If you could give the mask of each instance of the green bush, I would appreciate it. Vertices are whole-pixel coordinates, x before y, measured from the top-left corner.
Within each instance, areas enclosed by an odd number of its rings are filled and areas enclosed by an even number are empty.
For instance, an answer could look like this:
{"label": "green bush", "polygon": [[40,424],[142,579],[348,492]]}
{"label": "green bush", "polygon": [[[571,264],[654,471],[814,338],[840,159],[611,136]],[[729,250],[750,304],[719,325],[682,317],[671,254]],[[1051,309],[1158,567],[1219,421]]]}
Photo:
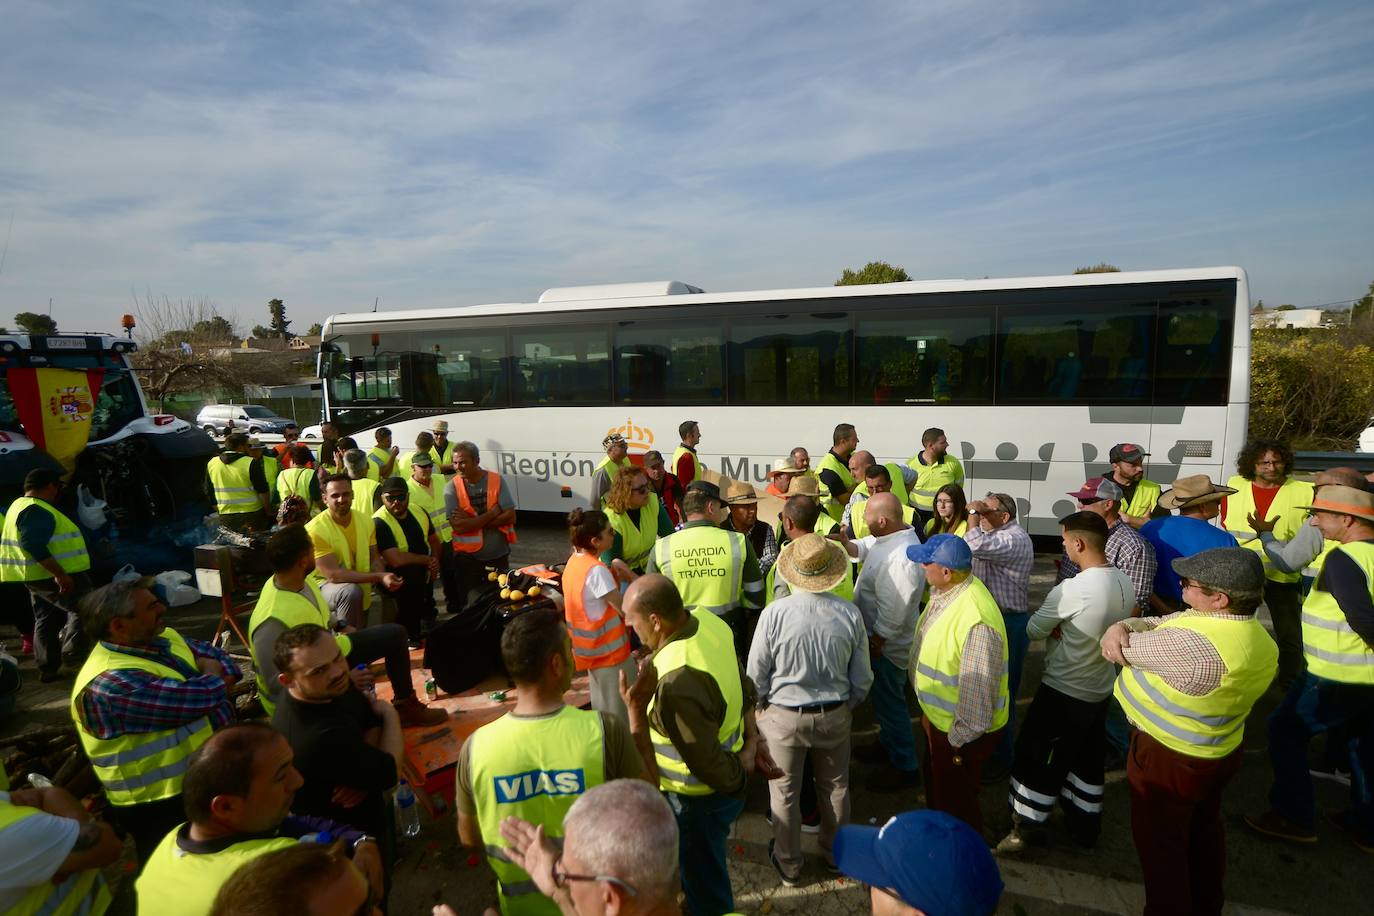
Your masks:
{"label": "green bush", "polygon": [[1374,405],[1374,348],[1360,330],[1299,330],[1257,329],[1252,333],[1251,394],[1249,422],[1250,435],[1273,437],[1288,441],[1295,449],[1322,450],[1351,450],[1361,431],[1368,425]]}

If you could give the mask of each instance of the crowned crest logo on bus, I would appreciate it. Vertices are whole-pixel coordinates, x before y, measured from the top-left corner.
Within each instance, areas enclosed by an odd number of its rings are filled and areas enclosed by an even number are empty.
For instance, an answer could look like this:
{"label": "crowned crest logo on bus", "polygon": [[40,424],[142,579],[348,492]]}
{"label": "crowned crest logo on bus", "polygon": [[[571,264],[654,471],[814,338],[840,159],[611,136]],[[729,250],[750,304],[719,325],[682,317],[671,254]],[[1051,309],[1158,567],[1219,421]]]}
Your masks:
{"label": "crowned crest logo on bus", "polygon": [[625,424],[607,430],[607,435],[618,434],[624,437],[629,448],[634,449],[648,450],[653,448],[654,434],[652,428],[635,425],[631,418],[627,418]]}

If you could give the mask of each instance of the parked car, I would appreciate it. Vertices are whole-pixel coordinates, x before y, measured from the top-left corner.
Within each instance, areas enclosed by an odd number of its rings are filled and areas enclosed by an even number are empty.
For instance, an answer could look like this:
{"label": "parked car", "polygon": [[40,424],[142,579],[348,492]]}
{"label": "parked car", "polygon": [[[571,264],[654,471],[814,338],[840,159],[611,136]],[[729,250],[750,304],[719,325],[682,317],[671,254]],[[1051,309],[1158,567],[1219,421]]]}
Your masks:
{"label": "parked car", "polygon": [[1357,449],[1359,452],[1370,453],[1374,453],[1374,418],[1371,418],[1371,425],[1362,432],[1358,440]]}
{"label": "parked car", "polygon": [[294,423],[294,421],[276,414],[268,407],[257,405],[231,405],[222,404],[204,406],[196,417],[196,424],[209,433],[217,435],[223,432],[226,427],[231,427],[233,431],[247,432],[251,434],[266,433],[280,433],[285,425]]}

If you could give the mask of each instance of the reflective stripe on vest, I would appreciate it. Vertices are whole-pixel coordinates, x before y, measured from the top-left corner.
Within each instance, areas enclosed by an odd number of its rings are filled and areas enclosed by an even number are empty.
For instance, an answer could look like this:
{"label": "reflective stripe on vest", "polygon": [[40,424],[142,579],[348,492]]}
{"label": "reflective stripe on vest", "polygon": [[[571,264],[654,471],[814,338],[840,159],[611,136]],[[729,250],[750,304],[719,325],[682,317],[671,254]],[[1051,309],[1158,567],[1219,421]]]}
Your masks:
{"label": "reflective stripe on vest", "polygon": [[1229,620],[1191,611],[1157,626],[1156,631],[1171,627],[1190,630],[1207,639],[1220,656],[1226,669],[1217,688],[1204,696],[1190,696],[1172,687],[1159,675],[1136,668],[1124,667],[1114,685],[1114,695],[1137,727],[1168,748],[1183,755],[1211,759],[1223,758],[1238,748],[1243,738],[1245,721],[1255,701],[1266,690],[1276,673],[1278,653],[1275,643],[1253,616],[1243,621]]}
{"label": "reflective stripe on vest", "polygon": [[451,539],[452,532],[442,488],[436,488],[432,480],[428,491],[412,478],[406,481],[410,492],[410,507],[412,511],[423,511],[428,515],[431,525],[431,530],[435,531],[441,543]]}
{"label": "reflective stripe on vest", "polygon": [[209,460],[206,468],[215,494],[217,509],[220,515],[249,513],[261,509],[261,503],[252,485],[250,468],[253,459],[244,457],[230,463],[225,463],[219,455]]}
{"label": "reflective stripe on vest", "polygon": [[[461,534],[454,530],[452,537],[453,551],[465,553],[477,552],[481,549],[484,539],[484,529],[477,529]],[[485,471],[486,479],[486,498],[488,508],[499,505],[501,490],[501,478],[495,471]],[[477,514],[472,506],[465,482],[461,476],[456,476],[453,482],[453,487],[459,507],[471,517]],[[509,545],[518,541],[513,525],[502,525],[497,527]]]}
{"label": "reflective stripe on vest", "polygon": [[597,567],[606,568],[597,557],[578,551],[570,557],[562,575],[565,614],[576,668],[582,670],[611,667],[619,664],[630,656],[629,635],[623,619],[616,609],[607,605],[602,618],[595,623],[587,618],[584,602],[584,587],[589,573]]}
{"label": "reflective stripe on vest", "polygon": [[[1230,478],[1226,485],[1238,491],[1225,497],[1226,515],[1225,528],[1235,536],[1241,547],[1255,551],[1263,562],[1267,580],[1284,583],[1297,583],[1301,577],[1299,573],[1284,573],[1275,568],[1256,533],[1248,527],[1247,517],[1256,511],[1251,481],[1238,475]],[[1275,538],[1282,541],[1291,540],[1308,517],[1308,513],[1299,507],[1311,504],[1313,493],[1312,485],[1289,478],[1279,487],[1264,519],[1277,519],[1273,532]]]}
{"label": "reflective stripe on vest", "polygon": [[[727,623],[699,608],[691,613],[698,625],[694,635],[669,640],[654,653],[653,662],[660,684],[672,670],[689,667],[707,674],[715,681],[727,705],[715,739],[723,750],[735,753],[743,746],[743,694],[738,662],[734,653],[733,633]],[[650,740],[655,752],[662,790],[690,795],[710,795],[713,790],[690,772],[669,738],[656,728],[656,696],[649,703]]]}
{"label": "reflective stripe on vest", "polygon": [[743,566],[746,554],[746,535],[708,525],[697,525],[682,529],[658,541],[654,549],[655,565],[660,573],[673,580],[687,608],[702,608],[718,616],[742,605]]}
{"label": "reflective stripe on vest", "polygon": [[528,874],[509,860],[499,826],[506,817],[515,816],[544,828],[546,835],[556,839],[562,836],[562,821],[574,802],[587,790],[605,781],[605,740],[601,715],[597,712],[565,706],[552,716],[520,717],[509,714],[477,729],[468,740],[472,795],[479,827],[484,840],[489,863],[498,880],[502,916],[557,916],[558,907],[536,889]]}
{"label": "reflective stripe on vest", "polygon": [[[109,738],[99,738],[85,728],[80,711],[80,694],[94,678],[108,670],[135,670],[148,672],[159,677],[184,681],[189,678],[180,670],[109,647],[105,642],[98,642],[75,679],[70,710],[84,748],[111,804],[124,807],[178,796],[191,753],[208,739],[212,731],[210,720],[203,716],[177,727],[149,733],[129,733]],[[169,641],[172,653],[191,668],[196,668],[195,656],[183,638],[173,629],[167,628],[161,636]]]}
{"label": "reflective stripe on vest", "polygon": [[613,529],[621,536],[622,548],[622,558],[634,571],[643,571],[658,538],[659,497],[651,491],[645,504],[639,511],[639,522],[637,527],[628,515],[616,511],[609,506],[603,508]]}
{"label": "reflective stripe on vest", "polygon": [[921,460],[922,452],[919,452],[908,461],[907,466],[917,471],[917,479],[911,489],[911,504],[924,512],[933,512],[934,499],[940,488],[947,484],[962,484],[964,480],[964,470],[959,459],[947,453],[943,456],[943,460],[932,464],[924,464]]}
{"label": "reflective stripe on vest", "polygon": [[25,496],[15,499],[10,506],[0,531],[0,581],[7,582],[39,581],[52,578],[52,574],[31,557],[22,547],[18,525],[20,513],[31,507],[36,507],[52,516],[54,525],[53,533],[47,542],[50,555],[66,573],[84,572],[90,568],[90,559],[83,536],[75,523],[54,507],[41,499]]}
{"label": "reflective stripe on vest", "polygon": [[[350,522],[346,530],[337,525],[328,512],[320,513],[306,523],[306,531],[326,542],[341,568],[360,573],[371,572],[371,547],[374,537],[374,531],[371,513],[364,513],[355,508],[350,508]],[[371,583],[358,583],[362,596],[362,608],[369,608],[373,589]],[[318,584],[326,581],[317,570],[310,574]]]}
{"label": "reflective stripe on vest", "polygon": [[381,469],[389,463],[393,463],[393,473],[395,470],[395,465],[390,451],[379,446],[374,446],[369,450],[368,455],[369,462],[372,467],[376,469],[379,479],[380,477]]}
{"label": "reflective stripe on vest", "polygon": [[[254,659],[255,677],[258,687],[260,702],[270,718],[275,708],[274,697],[283,689],[280,684],[270,685],[263,680],[263,667],[259,664],[252,644],[255,631],[269,619],[278,620],[286,629],[305,624],[315,624],[330,630],[330,611],[316,582],[307,576],[305,586],[310,598],[303,594],[278,588],[273,577],[265,582],[248,624],[249,646]],[[351,637],[345,634],[334,634],[341,652],[346,656],[351,650]]]}
{"label": "reflective stripe on vest", "polygon": [[[1309,673],[1326,679],[1350,684],[1374,684],[1374,650],[1350,627],[1345,614],[1332,594],[1322,588],[1322,582],[1319,578],[1303,604],[1301,620],[1305,656]],[[1337,546],[1333,551],[1347,555],[1364,573],[1366,586],[1374,596],[1374,544],[1362,540]]]}
{"label": "reflective stripe on vest", "polygon": [[135,883],[139,905],[139,916],[158,916],[168,911],[167,894],[176,894],[176,916],[208,916],[221,886],[244,864],[269,852],[297,845],[299,841],[288,837],[275,837],[247,840],[233,844],[218,852],[192,853],[178,847],[177,836],[182,828],[178,826],[165,836],[150,855]]}
{"label": "reflective stripe on vest", "polygon": [[[99,868],[73,873],[56,885],[49,876],[29,887],[5,912],[9,916],[97,916],[105,911],[111,902],[111,896]],[[4,831],[29,817],[44,814],[39,808],[16,805],[8,801],[0,801],[0,847],[9,847],[19,841],[4,837]],[[22,878],[20,883],[11,886],[10,890],[23,890]]]}
{"label": "reflective stripe on vest", "polygon": [[993,717],[988,733],[1004,727],[1009,718],[1008,662],[1009,658],[1005,624],[995,600],[980,580],[970,577],[962,592],[939,614],[921,638],[920,650],[912,670],[912,682],[921,708],[933,726],[946,733],[951,729],[959,700],[959,684],[964,646],[973,627],[982,623],[992,629],[1000,638],[1002,663]]}

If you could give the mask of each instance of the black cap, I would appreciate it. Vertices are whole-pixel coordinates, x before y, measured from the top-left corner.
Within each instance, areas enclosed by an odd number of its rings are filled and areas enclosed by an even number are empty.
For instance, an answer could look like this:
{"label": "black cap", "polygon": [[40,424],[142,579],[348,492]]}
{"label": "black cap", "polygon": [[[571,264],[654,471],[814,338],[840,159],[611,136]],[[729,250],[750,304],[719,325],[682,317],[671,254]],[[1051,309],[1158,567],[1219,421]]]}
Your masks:
{"label": "black cap", "polygon": [[409,488],[407,482],[404,478],[397,476],[392,476],[381,485],[380,490],[383,493],[389,493],[408,492]]}
{"label": "black cap", "polygon": [[1113,446],[1109,452],[1109,462],[1114,463],[1122,461],[1133,463],[1137,462],[1150,455],[1139,445],[1131,443],[1121,443]]}
{"label": "black cap", "polygon": [[690,490],[697,490],[705,493],[711,498],[718,501],[722,501],[721,492],[717,485],[702,479],[698,479],[691,482],[686,489]]}

